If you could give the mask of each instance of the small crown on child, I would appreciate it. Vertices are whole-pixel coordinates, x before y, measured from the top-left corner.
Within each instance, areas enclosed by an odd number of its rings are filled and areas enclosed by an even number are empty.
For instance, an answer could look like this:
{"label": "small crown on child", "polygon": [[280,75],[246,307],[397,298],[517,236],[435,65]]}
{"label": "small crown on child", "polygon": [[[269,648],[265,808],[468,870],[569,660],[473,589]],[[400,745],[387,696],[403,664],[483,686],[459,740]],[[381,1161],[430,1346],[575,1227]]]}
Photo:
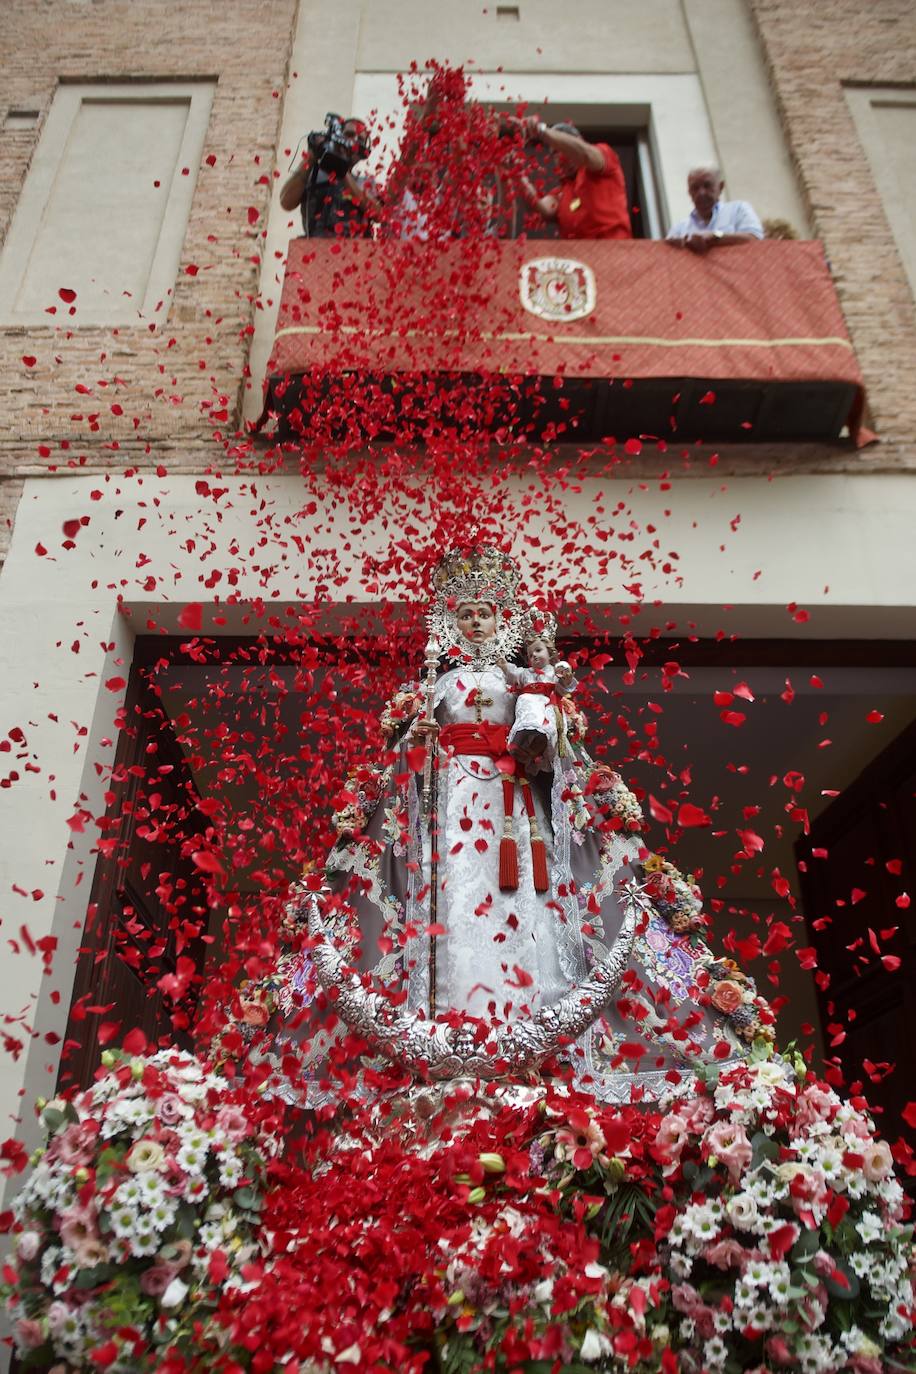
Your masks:
{"label": "small crown on child", "polygon": [[525,636],[525,643],[529,644],[538,638],[553,648],[556,646],[557,622],[556,618],[552,613],[535,609],[530,609],[528,617],[528,625]]}

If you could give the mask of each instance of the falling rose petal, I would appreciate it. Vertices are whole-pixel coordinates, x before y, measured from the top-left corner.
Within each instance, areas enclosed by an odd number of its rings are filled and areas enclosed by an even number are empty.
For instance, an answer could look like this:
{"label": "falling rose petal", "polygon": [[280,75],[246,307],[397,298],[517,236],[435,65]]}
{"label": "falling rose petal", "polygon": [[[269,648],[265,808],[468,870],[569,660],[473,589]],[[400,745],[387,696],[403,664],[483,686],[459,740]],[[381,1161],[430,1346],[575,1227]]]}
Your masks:
{"label": "falling rose petal", "polygon": [[115,675],[105,681],[105,686],[109,691],[116,692],[121,691],[126,685],[126,680],[123,676]]}
{"label": "falling rose petal", "polygon": [[191,857],[197,868],[206,873],[224,875],[224,870],[217,855],[207,850],[199,850],[193,852]]}
{"label": "falling rose petal", "polygon": [[26,367],[31,368],[35,366],[37,362],[37,358],[32,355],[22,355],[21,361]]}
{"label": "falling rose petal", "polygon": [[902,961],[900,957],[893,955],[882,955],[881,962],[886,971],[891,972],[897,971],[900,967]]}
{"label": "falling rose petal", "polygon": [[711,817],[697,806],[688,802],[680,803],[677,815],[678,825],[685,828],[705,827],[711,824]]}
{"label": "falling rose petal", "polygon": [[763,949],[763,954],[767,956],[779,953],[786,949],[794,942],[791,931],[785,922],[775,921],[771,925]]}
{"label": "falling rose petal", "polygon": [[59,298],[66,303],[69,304],[75,300],[77,295],[76,291],[70,288],[63,287],[58,290]]}
{"label": "falling rose petal", "polygon": [[255,225],[260,218],[260,213],[256,207],[249,206],[247,210],[247,217],[249,225]]}
{"label": "falling rose petal", "polygon": [[62,526],[63,532],[68,539],[74,539],[80,531],[82,527],[82,522],[78,519],[69,519],[64,521]]}
{"label": "falling rose petal", "polygon": [[199,274],[199,269],[198,265],[192,263],[185,266],[184,271],[187,276],[195,277]]}
{"label": "falling rose petal", "polygon": [[178,625],[184,630],[195,633],[199,632],[202,627],[202,604],[198,602],[192,602],[186,604],[179,613],[177,620]]}
{"label": "falling rose petal", "polygon": [[100,1045],[104,1046],[110,1043],[118,1034],[120,1030],[122,1021],[104,1021],[99,1024],[97,1032],[97,1038]]}
{"label": "falling rose petal", "polygon": [[876,724],[882,722],[885,718],[883,713],[875,709],[868,711],[865,719],[870,723]]}
{"label": "falling rose petal", "polygon": [[134,1056],[144,1055],[148,1048],[148,1042],[146,1036],[139,1027],[135,1027],[124,1036],[122,1043],[122,1047],[125,1053]]}
{"label": "falling rose petal", "polygon": [[651,793],[649,799],[649,808],[652,818],[661,824],[668,825],[672,824],[674,818],[672,809],[658,801]]}
{"label": "falling rose petal", "polygon": [[902,861],[898,858],[886,860],[885,864],[886,870],[893,875],[900,875],[902,871]]}

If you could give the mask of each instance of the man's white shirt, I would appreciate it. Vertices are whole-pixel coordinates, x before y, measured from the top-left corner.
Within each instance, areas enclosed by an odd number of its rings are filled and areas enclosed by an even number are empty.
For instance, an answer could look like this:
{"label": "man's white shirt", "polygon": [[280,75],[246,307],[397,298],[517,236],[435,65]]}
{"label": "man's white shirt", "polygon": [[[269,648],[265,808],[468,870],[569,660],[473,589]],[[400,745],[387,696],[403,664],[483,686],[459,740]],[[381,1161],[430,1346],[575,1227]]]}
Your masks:
{"label": "man's white shirt", "polygon": [[725,234],[742,233],[749,234],[758,239],[764,239],[764,232],[759,218],[753,208],[747,201],[717,201],[708,222],[702,221],[694,209],[688,217],[674,224],[667,234],[667,239],[680,239],[694,233],[719,231]]}

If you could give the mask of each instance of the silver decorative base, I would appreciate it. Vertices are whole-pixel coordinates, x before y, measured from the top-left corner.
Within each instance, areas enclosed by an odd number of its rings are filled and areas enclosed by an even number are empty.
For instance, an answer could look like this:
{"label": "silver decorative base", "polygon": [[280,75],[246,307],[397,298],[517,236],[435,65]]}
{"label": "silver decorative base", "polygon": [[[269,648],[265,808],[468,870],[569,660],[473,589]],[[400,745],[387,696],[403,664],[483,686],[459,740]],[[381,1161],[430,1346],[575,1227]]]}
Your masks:
{"label": "silver decorative base", "polygon": [[367,990],[357,974],[347,971],[342,957],[333,945],[323,918],[318,893],[309,900],[308,931],[316,943],[311,955],[317,977],[325,990],[334,994],[334,1009],[351,1028],[372,1043],[381,1053],[426,1080],[487,1080],[513,1078],[535,1069],[544,1060],[583,1035],[619,985],[630,961],[639,904],[631,893],[621,930],[606,956],[580,985],[531,1017],[489,1030],[483,1043],[479,1038],[479,1025],[471,1022],[457,1026],[438,1020],[432,1022],[411,1011],[394,1010],[384,996]]}

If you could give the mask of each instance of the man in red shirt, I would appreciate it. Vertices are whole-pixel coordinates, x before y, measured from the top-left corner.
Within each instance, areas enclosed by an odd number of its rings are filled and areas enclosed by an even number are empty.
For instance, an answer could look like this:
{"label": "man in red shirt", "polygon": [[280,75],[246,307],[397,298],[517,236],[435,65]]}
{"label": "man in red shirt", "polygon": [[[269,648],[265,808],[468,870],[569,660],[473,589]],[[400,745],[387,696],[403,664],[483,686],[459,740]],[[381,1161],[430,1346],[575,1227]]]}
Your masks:
{"label": "man in red shirt", "polygon": [[572,124],[562,123],[550,127],[535,118],[525,120],[527,136],[554,151],[561,184],[557,191],[540,197],[528,178],[523,178],[523,189],[529,202],[547,221],[557,221],[561,238],[568,239],[632,238],[625,179],[619,159],[610,146],[603,143],[589,144]]}

